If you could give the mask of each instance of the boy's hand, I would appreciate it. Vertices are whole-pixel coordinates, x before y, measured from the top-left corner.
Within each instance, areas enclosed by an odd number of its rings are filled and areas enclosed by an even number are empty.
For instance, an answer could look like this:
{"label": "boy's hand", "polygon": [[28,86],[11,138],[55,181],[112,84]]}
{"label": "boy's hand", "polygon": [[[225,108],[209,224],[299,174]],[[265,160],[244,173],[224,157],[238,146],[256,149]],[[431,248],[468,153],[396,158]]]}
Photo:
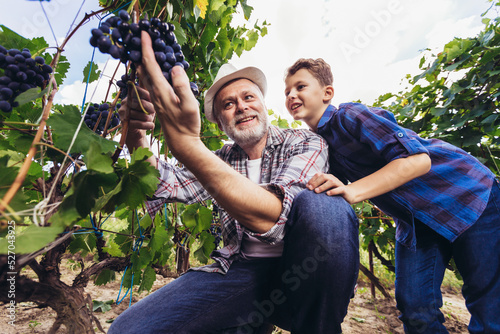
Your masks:
{"label": "boy's hand", "polygon": [[321,193],[326,191],[326,194],[330,196],[334,196],[338,195],[342,196],[345,200],[351,204],[354,204],[354,198],[353,194],[350,194],[349,188],[345,185],[337,178],[333,175],[319,172],[315,174],[308,182],[306,186],[309,190],[313,190],[317,193]]}

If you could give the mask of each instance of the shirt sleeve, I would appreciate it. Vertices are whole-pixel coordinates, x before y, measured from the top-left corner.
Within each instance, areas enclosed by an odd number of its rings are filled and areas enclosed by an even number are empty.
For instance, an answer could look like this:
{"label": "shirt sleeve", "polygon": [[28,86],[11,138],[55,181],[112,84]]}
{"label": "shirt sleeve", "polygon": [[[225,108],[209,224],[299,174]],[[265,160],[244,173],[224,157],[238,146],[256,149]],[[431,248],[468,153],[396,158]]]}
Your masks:
{"label": "shirt sleeve", "polygon": [[211,197],[191,172],[185,168],[176,166],[162,160],[158,160],[158,170],[160,174],[159,178],[160,182],[156,191],[152,198],[146,202],[146,207],[151,217],[155,217],[157,211],[161,209],[164,203],[179,202],[187,204],[191,204],[203,201],[208,199]]}
{"label": "shirt sleeve", "polygon": [[264,242],[273,244],[282,240],[284,236],[284,232],[286,221],[291,209],[294,197],[301,191],[306,188],[307,181],[318,172],[328,172],[328,150],[326,142],[320,137],[309,131],[305,131],[294,135],[294,139],[291,139],[289,143],[285,143],[282,148],[284,153],[283,162],[280,156],[280,163],[276,166],[277,170],[268,184],[263,185],[267,190],[273,193],[282,200],[282,210],[279,218],[275,225],[268,231],[264,233],[257,233],[249,231],[248,233]]}
{"label": "shirt sleeve", "polygon": [[430,154],[420,142],[416,133],[397,124],[393,114],[386,110],[379,108],[369,108],[361,104],[350,104],[344,109],[340,119],[343,126],[348,132],[362,143],[370,146],[373,153],[383,158],[387,163],[393,160],[421,153]]}

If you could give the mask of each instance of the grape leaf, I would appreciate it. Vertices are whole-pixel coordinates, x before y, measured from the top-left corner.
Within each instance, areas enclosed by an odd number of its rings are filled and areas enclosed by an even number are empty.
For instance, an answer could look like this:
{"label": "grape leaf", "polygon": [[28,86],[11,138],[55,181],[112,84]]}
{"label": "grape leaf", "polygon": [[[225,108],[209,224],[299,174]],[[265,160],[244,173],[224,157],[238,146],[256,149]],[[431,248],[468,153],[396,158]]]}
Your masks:
{"label": "grape leaf", "polygon": [[156,279],[156,274],[154,269],[150,266],[148,266],[144,271],[141,284],[139,288],[138,293],[140,293],[143,291],[149,291],[151,290]]}
{"label": "grape leaf", "polygon": [[[30,225],[21,232],[16,233],[15,244],[15,250],[16,254],[24,254],[34,252],[45,247],[49,243],[55,240],[58,234],[62,232],[63,228],[58,226],[40,227],[34,225]],[[4,238],[0,240],[0,253],[6,253],[9,245],[8,240]]]}
{"label": "grape leaf", "polygon": [[16,97],[15,101],[19,103],[19,105],[22,105],[35,100],[42,97],[44,95],[45,95],[48,90],[48,86],[42,91],[40,87],[36,87],[27,90]]}
{"label": "grape leaf", "polygon": [[115,280],[116,276],[115,271],[108,269],[104,269],[104,270],[100,272],[98,276],[95,278],[94,283],[94,284],[98,286],[100,285],[104,285]]}
{"label": "grape leaf", "polygon": [[83,71],[84,78],[83,79],[83,83],[90,83],[95,81],[99,79],[101,72],[98,68],[98,65],[91,61],[89,61],[87,65],[85,67]]}
{"label": "grape leaf", "polygon": [[[52,114],[46,123],[54,129],[54,142],[57,147],[66,152],[70,144],[76,131],[82,115],[74,108],[71,108],[64,110],[64,114]],[[114,151],[117,143],[108,140],[97,135],[89,129],[83,123],[70,153],[81,153],[86,152],[89,148],[91,143],[94,142],[98,144],[105,153]]]}
{"label": "grape leaf", "polygon": [[28,48],[33,56],[36,53],[45,50],[49,46],[47,42],[41,37],[34,38],[30,40],[18,34],[12,30],[3,25],[0,25],[0,45],[4,46],[7,49],[16,49],[21,50],[24,48]]}

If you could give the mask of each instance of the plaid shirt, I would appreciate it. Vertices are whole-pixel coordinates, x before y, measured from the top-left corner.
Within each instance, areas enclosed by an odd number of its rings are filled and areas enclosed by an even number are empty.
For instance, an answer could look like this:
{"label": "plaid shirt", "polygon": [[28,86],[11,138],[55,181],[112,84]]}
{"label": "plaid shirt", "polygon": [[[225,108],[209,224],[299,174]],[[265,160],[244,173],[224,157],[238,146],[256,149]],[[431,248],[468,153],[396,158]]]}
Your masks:
{"label": "plaid shirt", "polygon": [[[276,194],[282,201],[282,211],[276,224],[268,231],[262,234],[249,231],[214,202],[214,207],[218,211],[221,223],[223,240],[225,245],[222,249],[214,251],[211,256],[216,261],[214,264],[194,269],[199,270],[226,273],[234,259],[239,258],[242,238],[245,231],[264,242],[274,244],[283,241],[286,220],[291,208],[294,196],[304,189],[307,182],[315,173],[328,171],[328,153],[326,142],[319,136],[308,130],[280,129],[274,126],[270,126],[268,133],[267,143],[262,155],[261,180],[261,185],[268,190]],[[197,180],[195,176],[185,168],[174,166],[163,161],[159,161],[160,183],[152,200],[147,202],[147,208],[152,218],[165,202],[179,202],[190,204],[212,199],[210,195]],[[248,156],[237,144],[227,145],[214,153],[228,163],[242,175],[247,176],[246,163]]]}
{"label": "plaid shirt", "polygon": [[477,221],[487,204],[492,185],[495,180],[495,175],[475,158],[466,152],[446,142],[435,139],[426,140],[421,138],[414,132],[398,125],[393,114],[380,108],[371,108],[355,103],[340,104],[339,109],[329,105],[318,125],[318,133],[327,140],[329,147],[331,172],[344,182],[353,182],[375,172],[393,160],[420,153],[427,153],[431,158],[432,166],[429,172],[385,194],[370,200],[387,214],[394,218],[396,225],[396,240],[411,248],[416,246],[413,224],[414,218],[418,219],[447,239],[452,241]]}

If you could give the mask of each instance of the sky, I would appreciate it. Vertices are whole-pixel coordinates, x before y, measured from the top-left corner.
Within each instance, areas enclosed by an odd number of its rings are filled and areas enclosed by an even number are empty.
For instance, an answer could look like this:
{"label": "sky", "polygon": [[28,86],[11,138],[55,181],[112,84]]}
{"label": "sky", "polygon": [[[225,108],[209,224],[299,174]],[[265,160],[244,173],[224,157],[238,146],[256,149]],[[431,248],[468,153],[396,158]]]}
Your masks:
{"label": "sky", "polygon": [[[236,67],[256,66],[262,69],[268,80],[267,106],[283,117],[288,118],[284,102],[284,74],[287,68],[300,58],[322,58],[331,65],[334,76],[335,97],[332,101],[333,105],[356,100],[369,104],[379,96],[388,92],[398,92],[404,88],[402,79],[407,75],[419,73],[418,65],[424,50],[429,49],[435,53],[440,52],[445,44],[455,37],[474,37],[484,27],[481,16],[492,4],[486,0],[363,0],[350,1],[328,0],[247,0],[247,4],[254,7],[249,23],[240,15],[234,18],[235,23],[252,27],[256,20],[260,24],[265,21],[269,23],[267,35],[261,38],[252,50],[230,60]],[[0,23],[28,38],[43,36],[51,46],[60,45],[70,28],[82,20],[85,14],[99,9],[98,0],[53,0],[49,2],[0,0],[3,10],[0,14]],[[86,23],[69,42],[64,51],[72,66],[64,83],[59,89],[55,103],[81,105],[84,95],[83,68],[93,56],[93,50],[88,41],[91,29],[98,26],[98,19],[94,18]],[[111,75],[117,64],[108,61],[108,56],[96,51],[93,59],[101,70],[105,68],[104,79],[89,86],[86,101],[99,102],[103,99],[108,81],[105,75]]]}

